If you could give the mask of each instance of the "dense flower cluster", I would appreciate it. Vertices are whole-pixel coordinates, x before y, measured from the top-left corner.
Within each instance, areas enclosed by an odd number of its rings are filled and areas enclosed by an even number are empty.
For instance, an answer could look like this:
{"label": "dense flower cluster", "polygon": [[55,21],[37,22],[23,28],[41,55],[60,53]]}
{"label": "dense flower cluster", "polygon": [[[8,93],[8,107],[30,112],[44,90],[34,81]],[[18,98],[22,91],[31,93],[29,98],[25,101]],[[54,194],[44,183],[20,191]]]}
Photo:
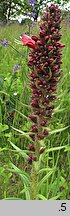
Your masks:
{"label": "dense flower cluster", "polygon": [[[61,73],[61,67],[60,69],[62,62],[61,60],[62,54],[61,50],[64,46],[65,45],[59,42],[59,41],[62,35],[59,33],[60,27],[61,17],[60,19],[61,13],[61,12],[58,6],[52,5],[47,9],[43,17],[43,21],[40,26],[40,32],[39,37],[35,36],[32,36],[32,40],[34,40],[36,45],[36,46],[29,55],[30,57],[28,62],[28,66],[31,68],[32,72],[30,73],[30,77],[31,81],[30,86],[32,89],[32,101],[31,105],[33,108],[33,113],[30,117],[30,118],[34,123],[31,128],[31,131],[35,133],[35,132],[39,134],[38,135],[39,138],[41,139],[45,137],[48,133],[49,132],[45,130],[44,127],[47,126],[48,119],[51,117],[52,111],[54,108],[53,101],[56,97],[55,90],[56,92],[56,87],[58,80],[59,76]],[[37,123],[37,116],[41,117],[40,118],[40,123],[39,121],[40,127],[40,133],[38,133],[38,132]],[[33,135],[33,140],[35,139],[35,135]]]}
{"label": "dense flower cluster", "polygon": [[[40,33],[38,37],[36,36],[32,36],[31,39],[30,45],[32,49],[32,50],[29,54],[29,58],[28,65],[31,69],[30,77],[31,83],[30,81],[30,86],[32,90],[32,100],[31,104],[33,112],[29,117],[33,123],[31,127],[31,132],[30,137],[31,137],[33,141],[44,139],[48,134],[48,132],[46,128],[52,115],[52,112],[54,108],[54,106],[53,102],[56,97],[56,92],[57,84],[59,80],[59,77],[61,73],[61,66],[62,62],[61,60],[62,54],[61,50],[64,46],[65,45],[59,42],[61,38],[60,28],[61,18],[61,11],[58,7],[58,6],[53,4],[49,7],[47,7],[46,11],[43,16],[43,21],[40,25]],[[30,150],[34,151],[34,148],[32,144],[30,146]],[[30,153],[30,161],[34,160]],[[41,154],[44,150],[44,147],[40,152]],[[32,42],[34,41],[35,43]]]}

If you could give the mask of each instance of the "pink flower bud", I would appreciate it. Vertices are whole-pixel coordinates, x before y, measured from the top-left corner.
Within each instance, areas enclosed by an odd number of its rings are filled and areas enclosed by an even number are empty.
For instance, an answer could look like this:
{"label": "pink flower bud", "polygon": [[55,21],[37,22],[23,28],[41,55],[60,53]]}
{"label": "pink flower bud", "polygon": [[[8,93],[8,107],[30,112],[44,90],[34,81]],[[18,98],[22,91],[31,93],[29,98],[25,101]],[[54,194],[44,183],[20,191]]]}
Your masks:
{"label": "pink flower bud", "polygon": [[45,126],[46,125],[46,121],[42,121],[41,124],[41,126]]}
{"label": "pink flower bud", "polygon": [[39,79],[37,82],[38,85],[41,85],[42,83]]}
{"label": "pink flower bud", "polygon": [[46,42],[49,38],[49,36],[46,36],[44,38]]}
{"label": "pink flower bud", "polygon": [[54,86],[50,89],[53,91],[57,90],[56,89],[56,86]]}
{"label": "pink flower bud", "polygon": [[37,93],[36,89],[33,89],[32,93],[35,94]]}
{"label": "pink flower bud", "polygon": [[51,51],[53,48],[53,46],[48,46],[48,51]]}
{"label": "pink flower bud", "polygon": [[33,82],[31,82],[30,85],[31,88],[34,88],[35,87],[35,83]]}
{"label": "pink flower bud", "polygon": [[49,38],[52,39],[53,37],[53,35],[49,35]]}
{"label": "pink flower bud", "polygon": [[29,135],[34,142],[35,139],[35,135],[33,134],[29,134]]}
{"label": "pink flower bud", "polygon": [[[35,149],[33,145],[34,144],[30,144],[28,150],[35,151]],[[32,155],[31,156],[32,158]]]}
{"label": "pink flower bud", "polygon": [[34,35],[30,37],[33,39],[31,40],[34,40],[36,42],[40,39],[36,36]]}
{"label": "pink flower bud", "polygon": [[43,42],[40,40],[38,40],[37,43],[39,45],[43,45]]}
{"label": "pink flower bud", "polygon": [[41,74],[39,73],[41,73],[41,69],[39,67],[37,70],[37,73]]}
{"label": "pink flower bud", "polygon": [[38,135],[39,140],[40,139],[44,139],[45,137],[45,135],[40,135],[42,136]]}
{"label": "pink flower bud", "polygon": [[35,115],[39,115],[40,113],[39,109],[38,111],[37,109],[34,113]]}
{"label": "pink flower bud", "polygon": [[54,32],[55,30],[55,28],[53,26],[51,29],[51,32]]}
{"label": "pink flower bud", "polygon": [[44,115],[44,109],[41,109],[40,111],[40,115]]}
{"label": "pink flower bud", "polygon": [[44,36],[46,33],[46,31],[45,30],[41,30],[40,32],[40,36]]}
{"label": "pink flower bud", "polygon": [[37,103],[36,99],[34,99],[31,104],[33,107],[37,107],[38,103]]}
{"label": "pink flower bud", "polygon": [[32,72],[31,74],[30,72],[30,78],[31,76],[34,80],[36,78],[36,74]]}
{"label": "pink flower bud", "polygon": [[44,86],[45,84],[46,86],[46,80],[45,80],[42,82]]}
{"label": "pink flower bud", "polygon": [[55,60],[52,58],[50,58],[49,61],[51,63]]}
{"label": "pink flower bud", "polygon": [[35,116],[31,115],[29,115],[29,117],[31,120],[32,121],[35,123],[37,123],[37,118]]}
{"label": "pink flower bud", "polygon": [[58,69],[58,65],[54,65],[52,69],[54,71],[56,71]]}
{"label": "pink flower bud", "polygon": [[43,135],[48,135],[48,132],[45,128],[43,133],[45,134]]}
{"label": "pink flower bud", "polygon": [[39,154],[42,154],[45,150],[45,148],[41,148],[39,152]]}
{"label": "pink flower bud", "polygon": [[53,77],[52,76],[51,81],[56,82],[57,82],[59,81],[55,78],[57,77]]}
{"label": "pink flower bud", "polygon": [[33,156],[33,161],[36,161],[37,160],[36,156]]}
{"label": "pink flower bud", "polygon": [[60,59],[58,62],[59,66],[60,65],[63,63]]}
{"label": "pink flower bud", "polygon": [[51,21],[49,20],[47,21],[48,25],[51,25]]}
{"label": "pink flower bud", "polygon": [[31,131],[33,132],[37,132],[37,127],[34,125],[31,126]]}

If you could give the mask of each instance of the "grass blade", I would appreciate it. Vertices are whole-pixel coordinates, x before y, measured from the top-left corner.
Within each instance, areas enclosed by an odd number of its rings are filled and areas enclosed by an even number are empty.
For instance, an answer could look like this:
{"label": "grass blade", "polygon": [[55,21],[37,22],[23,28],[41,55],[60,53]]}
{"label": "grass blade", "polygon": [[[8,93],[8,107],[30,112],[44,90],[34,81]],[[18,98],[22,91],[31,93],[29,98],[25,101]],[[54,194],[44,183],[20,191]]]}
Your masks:
{"label": "grass blade", "polygon": [[47,200],[47,198],[41,194],[37,194],[37,198],[39,198],[41,200]]}
{"label": "grass blade", "polygon": [[67,145],[65,146],[55,147],[45,150],[45,152],[48,152],[55,151],[63,149],[67,147]]}
{"label": "grass blade", "polygon": [[38,184],[37,186],[38,190],[39,191],[44,182],[48,180],[47,179],[51,176],[54,171],[55,170],[51,170],[49,173],[44,176]]}
{"label": "grass blade", "polygon": [[52,135],[52,134],[61,132],[65,130],[70,127],[70,126],[68,126],[63,128],[62,128],[51,131],[49,131],[49,134]]}

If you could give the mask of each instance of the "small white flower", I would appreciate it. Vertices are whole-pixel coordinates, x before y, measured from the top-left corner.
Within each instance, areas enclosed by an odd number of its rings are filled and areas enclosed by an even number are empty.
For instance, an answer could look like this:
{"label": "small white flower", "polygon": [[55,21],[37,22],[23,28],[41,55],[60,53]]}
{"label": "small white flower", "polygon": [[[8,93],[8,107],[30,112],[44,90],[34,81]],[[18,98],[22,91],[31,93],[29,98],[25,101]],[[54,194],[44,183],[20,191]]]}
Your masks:
{"label": "small white flower", "polygon": [[8,78],[4,78],[4,81],[8,80],[6,79]]}
{"label": "small white flower", "polygon": [[15,93],[12,95],[17,96],[17,92],[13,92]]}
{"label": "small white flower", "polygon": [[70,75],[70,70],[69,73]]}

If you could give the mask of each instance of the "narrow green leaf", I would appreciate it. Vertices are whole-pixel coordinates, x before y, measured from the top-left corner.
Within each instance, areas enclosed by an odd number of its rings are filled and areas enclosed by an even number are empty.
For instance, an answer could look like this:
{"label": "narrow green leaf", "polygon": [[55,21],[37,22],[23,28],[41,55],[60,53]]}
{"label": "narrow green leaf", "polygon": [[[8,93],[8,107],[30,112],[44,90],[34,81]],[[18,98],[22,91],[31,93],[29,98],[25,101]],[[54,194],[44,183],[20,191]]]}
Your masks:
{"label": "narrow green leaf", "polygon": [[31,106],[26,104],[24,104],[21,102],[19,103],[23,104],[21,105],[31,109]]}
{"label": "narrow green leaf", "polygon": [[66,111],[66,109],[64,107],[63,109],[55,110],[57,109],[54,110],[53,115],[57,113]]}
{"label": "narrow green leaf", "polygon": [[15,111],[25,118],[28,119],[28,117],[24,115],[24,114],[19,111],[15,109],[14,108]]}
{"label": "narrow green leaf", "polygon": [[63,151],[67,152],[65,151],[70,151],[70,146],[67,146],[65,150]]}
{"label": "narrow green leaf", "polygon": [[29,187],[28,189],[24,183],[25,192],[26,200],[30,200],[30,198]]}
{"label": "narrow green leaf", "polygon": [[29,134],[27,133],[26,133],[18,129],[11,126],[12,129],[22,134],[23,135],[27,136]]}
{"label": "narrow green leaf", "polygon": [[47,182],[47,179],[51,176],[54,171],[55,170],[52,170],[44,176],[38,184],[37,187],[39,191],[41,187],[46,180]]}
{"label": "narrow green leaf", "polygon": [[27,136],[26,137],[30,140],[32,139],[28,136],[31,134],[35,134],[31,132],[32,133],[29,132],[27,133],[20,130],[11,126],[12,129],[20,133],[19,135]]}
{"label": "narrow green leaf", "polygon": [[37,194],[37,198],[39,198],[41,200],[47,200],[47,198],[41,194]]}
{"label": "narrow green leaf", "polygon": [[57,195],[49,199],[50,200],[57,200],[60,196],[61,198],[61,196],[63,193],[64,192],[60,193]]}
{"label": "narrow green leaf", "polygon": [[50,135],[61,132],[65,130],[70,127],[70,126],[66,126],[68,127],[58,129],[51,131],[49,131],[49,133]]}
{"label": "narrow green leaf", "polygon": [[25,172],[16,167],[12,162],[11,164],[13,168],[14,169],[7,169],[11,171],[19,174],[23,180],[23,182],[26,186],[27,187],[28,187],[30,183],[30,179],[28,174]]}
{"label": "narrow green leaf", "polygon": [[[44,168],[38,171],[38,174],[42,173],[43,172],[51,171],[52,169],[51,168]],[[54,169],[54,168],[53,169]]]}
{"label": "narrow green leaf", "polygon": [[17,152],[22,155],[22,157],[26,160],[28,156],[25,152],[18,147],[10,141],[9,141],[13,148],[16,149]]}
{"label": "narrow green leaf", "polygon": [[8,125],[4,124],[4,125],[0,123],[0,133],[4,132],[4,131],[9,129]]}
{"label": "narrow green leaf", "polygon": [[55,151],[63,149],[67,147],[67,145],[65,146],[55,147],[45,150],[45,152],[48,152]]}
{"label": "narrow green leaf", "polygon": [[0,152],[2,151],[9,150],[7,148],[0,148]]}
{"label": "narrow green leaf", "polygon": [[2,200],[22,200],[20,198],[12,197],[7,197],[9,198],[5,198]]}

